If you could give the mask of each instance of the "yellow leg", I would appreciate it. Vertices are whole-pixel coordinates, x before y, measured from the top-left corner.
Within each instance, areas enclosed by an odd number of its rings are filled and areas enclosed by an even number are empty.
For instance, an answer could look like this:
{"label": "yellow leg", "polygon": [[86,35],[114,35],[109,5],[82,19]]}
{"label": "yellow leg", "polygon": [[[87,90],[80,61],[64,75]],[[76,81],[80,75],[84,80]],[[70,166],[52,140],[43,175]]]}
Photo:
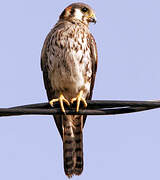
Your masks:
{"label": "yellow leg", "polygon": [[82,101],[82,104],[83,102],[85,109],[87,107],[87,103],[85,99],[85,98],[82,97],[83,93],[82,89],[77,96],[77,97],[71,99],[71,103],[74,103],[72,102],[77,101],[76,113],[77,112],[79,111],[80,102]]}
{"label": "yellow leg", "polygon": [[63,94],[60,94],[59,98],[55,99],[53,99],[49,102],[52,107],[53,107],[53,105],[54,103],[59,101],[62,112],[66,113],[65,112],[65,111],[63,103],[64,101],[69,107],[70,105],[70,104],[66,98],[65,100],[65,96],[64,98]]}

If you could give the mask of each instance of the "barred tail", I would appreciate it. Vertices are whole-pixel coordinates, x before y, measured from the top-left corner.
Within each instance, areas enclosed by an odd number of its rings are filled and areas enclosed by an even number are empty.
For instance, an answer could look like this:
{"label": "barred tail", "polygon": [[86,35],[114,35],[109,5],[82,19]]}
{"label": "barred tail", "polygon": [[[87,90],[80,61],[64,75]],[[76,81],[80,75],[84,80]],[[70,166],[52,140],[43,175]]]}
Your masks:
{"label": "barred tail", "polygon": [[65,173],[69,178],[72,177],[75,173],[75,175],[79,175],[82,173],[83,169],[83,144],[82,129],[83,125],[82,120],[83,122],[83,116],[79,115],[71,116],[72,115],[65,116],[64,114],[63,119],[63,144],[64,162],[64,167]]}

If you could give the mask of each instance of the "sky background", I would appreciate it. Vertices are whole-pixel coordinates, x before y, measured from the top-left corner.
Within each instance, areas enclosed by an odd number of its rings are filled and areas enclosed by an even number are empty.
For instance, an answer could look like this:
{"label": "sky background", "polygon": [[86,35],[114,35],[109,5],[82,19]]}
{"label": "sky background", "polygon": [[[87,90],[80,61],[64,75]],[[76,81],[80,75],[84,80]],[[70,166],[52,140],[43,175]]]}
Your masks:
{"label": "sky background", "polygon": [[[160,0],[106,0],[89,0],[84,2],[90,4],[95,10],[98,21],[96,25],[91,25],[90,28],[97,42],[99,57],[99,61],[93,99],[124,100],[152,100],[160,99],[160,23]],[[42,74],[40,67],[40,55],[42,46],[46,36],[57,20],[60,14],[65,7],[75,1],[63,0],[54,1],[54,0],[6,0],[0,2],[0,93],[0,108],[26,104],[45,102],[47,98],[43,83]],[[84,129],[84,170],[82,176],[72,178],[78,180],[98,179],[119,180],[148,180],[152,179],[156,180],[160,180],[160,109],[124,115],[108,116],[89,116]],[[41,180],[68,179],[64,174],[63,165],[62,142],[55,125],[52,116],[17,116],[0,118],[0,180]]]}

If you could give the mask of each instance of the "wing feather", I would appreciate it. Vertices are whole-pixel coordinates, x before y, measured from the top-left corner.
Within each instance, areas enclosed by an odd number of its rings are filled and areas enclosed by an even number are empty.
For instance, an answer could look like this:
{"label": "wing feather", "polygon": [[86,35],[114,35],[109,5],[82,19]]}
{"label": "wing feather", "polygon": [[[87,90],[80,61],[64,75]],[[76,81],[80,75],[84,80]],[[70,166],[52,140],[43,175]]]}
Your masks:
{"label": "wing feather", "polygon": [[[50,42],[51,39],[55,31],[59,28],[63,28],[65,26],[61,23],[57,24],[55,26],[50,32],[47,36],[44,43],[41,53],[41,69],[43,72],[43,78],[45,87],[49,101],[53,99],[54,98],[58,98],[56,97],[55,96],[55,92],[53,88],[51,86],[51,82],[48,75],[49,69],[48,58],[47,54],[49,50]],[[63,136],[62,133],[62,115],[55,115],[54,118],[56,125],[61,136],[61,137]]]}
{"label": "wing feather", "polygon": [[[88,94],[86,99],[89,100],[91,100],[93,92],[94,82],[95,84],[95,78],[97,70],[98,56],[96,43],[94,38],[92,34],[89,34],[88,39],[88,45],[90,48],[90,52],[91,52],[90,54],[92,62],[92,73],[91,82],[90,93]],[[84,115],[83,120],[83,126],[84,126],[86,119],[86,117],[88,116]]]}

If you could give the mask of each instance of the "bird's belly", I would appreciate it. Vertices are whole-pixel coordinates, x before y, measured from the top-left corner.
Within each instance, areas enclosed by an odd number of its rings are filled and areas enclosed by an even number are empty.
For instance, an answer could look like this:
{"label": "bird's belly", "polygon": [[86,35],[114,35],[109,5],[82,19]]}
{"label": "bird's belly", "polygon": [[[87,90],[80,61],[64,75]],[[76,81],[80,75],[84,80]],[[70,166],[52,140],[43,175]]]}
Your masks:
{"label": "bird's belly", "polygon": [[[90,87],[90,83],[87,81],[88,77],[86,73],[81,66],[78,66],[78,70],[75,65],[74,69],[73,66],[68,68],[61,66],[60,68],[56,68],[52,73],[51,76],[51,80],[52,88],[57,92],[57,96],[61,93],[62,93],[66,96],[65,97],[69,99],[75,97],[81,91],[79,90],[83,90],[84,94],[84,98],[86,98],[88,91],[89,93]],[[89,76],[91,76],[90,74]]]}

